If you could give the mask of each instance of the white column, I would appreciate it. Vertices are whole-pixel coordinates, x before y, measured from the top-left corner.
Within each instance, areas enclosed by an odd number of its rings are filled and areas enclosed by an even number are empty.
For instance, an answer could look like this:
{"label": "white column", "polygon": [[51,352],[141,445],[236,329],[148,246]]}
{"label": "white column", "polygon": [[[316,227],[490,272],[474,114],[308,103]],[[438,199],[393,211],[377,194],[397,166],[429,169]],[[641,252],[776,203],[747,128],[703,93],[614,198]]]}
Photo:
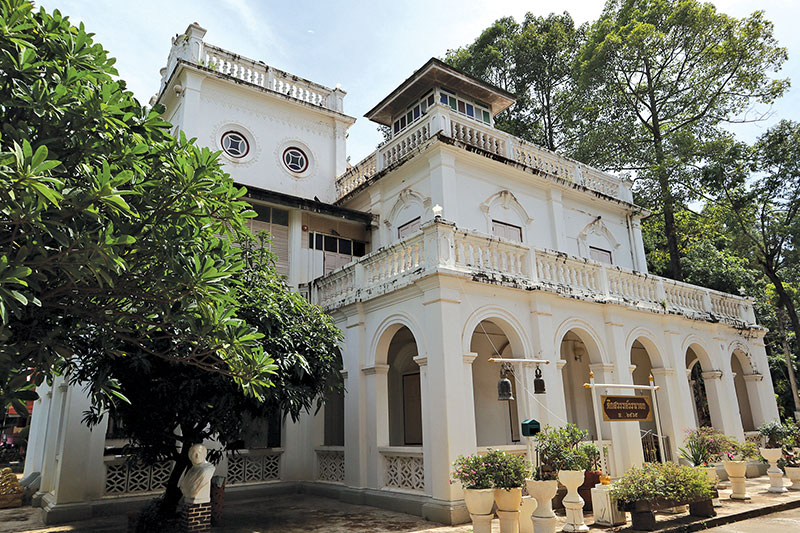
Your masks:
{"label": "white column", "polygon": [[[612,436],[612,445],[616,466],[619,473],[623,473],[633,466],[639,466],[644,462],[644,458],[641,444],[639,422],[618,422],[609,423]],[[605,315],[606,351],[614,367],[614,382],[621,384],[633,384],[632,373],[630,362],[630,353],[626,351],[624,333],[624,320],[606,311]],[[634,390],[618,389],[614,391],[609,391],[610,394],[633,394]]]}
{"label": "white column", "polygon": [[[102,497],[104,488],[105,468],[103,459],[107,418],[90,430],[82,421],[83,415],[90,405],[90,399],[86,392],[76,387],[59,386],[62,399],[52,447],[46,446],[42,491],[47,493],[43,495],[43,506],[46,523],[87,518],[91,516],[90,501]],[[48,449],[55,451],[54,455],[48,455]]]}
{"label": "white column", "polygon": [[367,434],[367,469],[367,486],[380,489],[383,485],[383,469],[382,458],[379,453],[379,447],[386,447],[390,445],[388,419],[389,410],[388,401],[388,389],[387,376],[389,369],[389,365],[383,364],[378,364],[363,368],[362,372],[365,378]]}
{"label": "white column", "polygon": [[562,193],[559,189],[550,188],[548,191],[548,204],[551,229],[551,238],[552,248],[559,251],[566,251],[566,234],[562,201]]}
{"label": "white column", "polygon": [[24,475],[26,477],[36,472],[42,473],[45,451],[45,444],[47,440],[53,403],[53,391],[51,387],[44,383],[35,389],[40,398],[34,401],[25,460]]}
{"label": "white column", "polygon": [[779,414],[763,339],[756,339],[749,342],[751,360],[755,374],[744,376],[755,427],[770,421],[779,419]]}
{"label": "white column", "polygon": [[552,314],[550,306],[541,296],[531,293],[531,322],[532,340],[534,352],[533,358],[547,360],[552,363],[540,366],[546,389],[546,394],[538,395],[531,403],[531,414],[542,425],[562,426],[566,424],[567,418],[565,395],[561,371],[563,367],[559,345],[554,345],[555,330],[552,321]]}
{"label": "white column", "polygon": [[352,487],[366,487],[370,437],[368,430],[366,407],[366,377],[360,370],[366,352],[365,343],[365,330],[363,316],[360,311],[348,317],[343,325],[336,324],[344,331],[344,340],[342,348],[343,366],[346,371],[342,373],[345,387],[344,408],[344,418],[345,430],[344,439],[345,485]]}
{"label": "white column", "polygon": [[307,238],[307,234],[304,234],[302,230],[302,210],[298,209],[290,209],[289,214],[288,256],[289,270],[287,282],[291,289],[297,290],[298,286],[301,281],[300,276],[306,269],[306,265],[302,265],[302,255],[303,237]]}
{"label": "white column", "polygon": [[[733,384],[733,377],[731,371],[725,372],[718,370],[711,370],[702,372],[709,408],[713,426],[724,433],[741,441],[745,439],[738,407],[738,402]],[[723,378],[727,373],[727,378]]]}
{"label": "white column", "polygon": [[654,383],[661,388],[655,392],[658,402],[658,407],[661,419],[661,430],[669,439],[670,455],[675,462],[679,457],[678,449],[682,444],[684,430],[687,426],[683,416],[691,413],[691,411],[684,411],[685,407],[680,397],[682,392],[677,380],[685,381],[685,372],[681,370],[677,372],[674,368],[652,368],[651,371],[654,378]]}
{"label": "white column", "polygon": [[[434,443],[425,436],[432,434],[433,430],[432,426],[436,423],[432,418],[432,406],[428,405],[427,399],[430,394],[429,389],[430,385],[428,377],[428,359],[426,355],[420,355],[413,358],[420,368],[421,417],[422,415],[423,443],[423,458],[432,456]],[[424,477],[425,493],[430,496],[434,485],[432,477],[433,470],[425,467]]]}
{"label": "white column", "polygon": [[459,198],[457,194],[459,189],[455,168],[455,158],[453,154],[441,148],[429,158],[429,179],[431,190],[431,202],[433,206],[437,204],[443,207],[444,218],[451,221],[458,221]]}

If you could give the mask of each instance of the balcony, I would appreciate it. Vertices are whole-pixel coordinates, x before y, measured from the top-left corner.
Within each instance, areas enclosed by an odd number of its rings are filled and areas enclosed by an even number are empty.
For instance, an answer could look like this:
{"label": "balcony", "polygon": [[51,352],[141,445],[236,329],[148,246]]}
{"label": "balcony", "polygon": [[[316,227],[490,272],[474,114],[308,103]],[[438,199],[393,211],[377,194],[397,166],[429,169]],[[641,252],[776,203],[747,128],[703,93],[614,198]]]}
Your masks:
{"label": "balcony", "polygon": [[562,180],[625,202],[632,202],[632,195],[628,183],[619,178],[539,147],[470,118],[439,104],[434,104],[423,117],[339,177],[336,182],[338,196],[340,200],[361,187],[386,170],[412,157],[439,135],[446,137],[463,145],[479,149],[479,153],[489,157],[500,157],[541,173],[551,179]]}
{"label": "balcony", "polygon": [[394,244],[377,250],[315,281],[311,289],[311,301],[327,309],[334,309],[356,302],[369,300],[412,284],[417,280],[438,273],[456,274],[469,280],[560,294],[575,299],[621,305],[652,313],[679,314],[698,320],[726,322],[738,326],[755,325],[753,305],[750,299],[720,292],[544,249],[536,249],[478,232],[461,230],[440,218],[425,224],[421,230]]}

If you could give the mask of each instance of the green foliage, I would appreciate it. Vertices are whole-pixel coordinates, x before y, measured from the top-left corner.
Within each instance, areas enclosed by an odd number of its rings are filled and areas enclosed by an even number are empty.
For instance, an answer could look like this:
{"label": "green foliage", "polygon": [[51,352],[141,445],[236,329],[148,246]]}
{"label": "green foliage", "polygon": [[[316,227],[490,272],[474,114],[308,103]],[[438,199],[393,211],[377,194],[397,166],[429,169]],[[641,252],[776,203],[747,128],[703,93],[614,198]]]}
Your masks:
{"label": "green foliage", "polygon": [[724,452],[723,458],[732,461],[744,461],[757,458],[760,455],[757,446],[752,442],[746,441],[748,442],[741,443],[733,439],[730,439],[730,449]]}
{"label": "green foliage", "polygon": [[619,480],[615,482],[612,491],[621,504],[629,504],[639,501],[648,501],[664,500],[680,502],[690,502],[707,500],[711,498],[713,494],[712,486],[703,470],[698,468],[669,463],[646,463],[641,467],[634,467],[627,471]]}
{"label": "green foliage", "polygon": [[586,94],[597,100],[598,119],[584,132],[580,157],[604,167],[635,172],[639,200],[659,213],[664,222],[665,250],[669,258],[669,273],[677,279],[682,278],[678,237],[675,220],[683,202],[697,197],[693,168],[702,163],[720,138],[725,136],[720,127],[725,121],[734,121],[755,102],[770,103],[788,89],[788,80],[776,80],[769,74],[779,70],[786,58],[786,52],[774,39],[772,25],[760,11],[740,20],[716,11],[714,5],[693,0],[609,0],[600,19],[593,24],[581,55],[582,83],[590,89]]}
{"label": "green foliage", "polygon": [[535,448],[538,460],[538,466],[533,473],[539,480],[556,479],[559,470],[590,470],[599,458],[599,451],[594,445],[588,446],[584,441],[588,436],[588,431],[582,430],[572,423],[564,427],[545,426],[535,438],[536,442]]}
{"label": "green foliage", "polygon": [[574,125],[580,110],[580,95],[576,88],[575,61],[583,39],[584,28],[576,26],[570,15],[566,12],[543,17],[528,13],[520,24],[511,17],[500,18],[490,26],[470,45],[447,52],[446,61],[457,68],[513,93],[516,98],[516,104],[495,118],[496,127],[550,149],[570,149],[577,141]]}
{"label": "green foliage", "polygon": [[705,466],[719,462],[732,447],[732,443],[730,438],[721,432],[710,427],[700,427],[693,429],[687,430],[684,441],[685,447],[680,448],[681,457],[692,463],[693,466]]}
{"label": "green foliage", "polygon": [[521,456],[512,454],[499,450],[491,450],[482,457],[486,470],[490,476],[494,487],[503,489],[522,488],[529,473],[528,463]]}
{"label": "green foliage", "polygon": [[453,472],[451,476],[452,481],[460,481],[465,489],[488,489],[493,487],[492,477],[487,467],[484,457],[476,454],[477,455],[459,456],[453,465]]}
{"label": "green foliage", "polygon": [[[169,133],[170,125],[160,118],[161,108],[149,110],[142,106],[116,77],[113,60],[82,26],[75,27],[59,12],[34,11],[30,1],[8,0],[0,4],[0,170],[0,362],[14,375],[33,374],[37,384],[52,372],[68,372],[84,366],[87,356],[78,348],[93,342],[98,345],[93,357],[118,358],[131,348],[233,376],[249,392],[258,396],[269,384],[272,360],[264,354],[257,331],[237,316],[236,275],[244,266],[239,251],[229,244],[247,232],[246,219],[251,215],[243,193],[221,169],[217,154]],[[102,394],[110,394],[116,384],[99,372]]]}
{"label": "green foliage", "polygon": [[766,422],[757,428],[759,435],[765,438],[765,448],[778,448],[790,433],[790,429],[782,424],[779,420],[771,420],[773,421]]}

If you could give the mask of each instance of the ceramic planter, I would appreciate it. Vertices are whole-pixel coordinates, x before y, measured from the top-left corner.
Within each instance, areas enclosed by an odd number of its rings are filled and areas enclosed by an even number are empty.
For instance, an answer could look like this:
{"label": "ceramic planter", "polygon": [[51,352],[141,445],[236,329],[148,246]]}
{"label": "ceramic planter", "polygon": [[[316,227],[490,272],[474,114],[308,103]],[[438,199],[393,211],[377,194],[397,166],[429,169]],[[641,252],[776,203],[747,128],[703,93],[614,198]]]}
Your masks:
{"label": "ceramic planter", "polygon": [[479,515],[487,515],[492,513],[494,501],[494,490],[492,487],[487,489],[464,489],[464,498],[467,509],[470,514]]}
{"label": "ceramic planter", "polygon": [[776,463],[782,458],[782,448],[761,448],[760,453],[763,458],[769,462],[769,469],[767,470],[770,480],[770,488],[767,490],[771,493],[782,493],[787,491],[783,483],[783,473]]}
{"label": "ceramic planter", "polygon": [[520,509],[519,528],[519,533],[534,533],[532,519],[532,515],[538,505],[536,499],[531,496],[523,496]]}
{"label": "ceramic planter", "polygon": [[588,511],[592,511],[591,489],[600,483],[599,479],[602,474],[602,471],[591,471],[587,470],[584,475],[584,481],[578,490],[579,495],[584,499],[584,512]]}
{"label": "ceramic planter", "polygon": [[532,518],[535,533],[554,533],[556,525],[556,517],[552,507],[552,500],[558,489],[558,480],[546,480],[542,481],[532,480],[526,480],[526,486],[529,493],[537,502],[537,507],[533,513]]}
{"label": "ceramic planter", "polygon": [[788,488],[791,490],[800,490],[800,467],[790,467],[785,467],[787,476],[793,484]]}
{"label": "ceramic planter", "polygon": [[[716,466],[711,466],[709,467],[701,467],[706,474],[709,481],[712,485],[715,491],[719,480],[716,469]],[[721,507],[721,503],[718,497],[713,497],[712,502],[714,507]]]}
{"label": "ceramic planter", "polygon": [[561,470],[558,475],[558,479],[567,489],[567,493],[563,500],[563,504],[566,511],[566,523],[562,530],[569,532],[584,532],[589,530],[588,526],[584,523],[583,510],[584,500],[578,493],[578,487],[584,483],[584,470]]}
{"label": "ceramic planter", "polygon": [[746,491],[746,477],[747,461],[739,461],[725,460],[723,463],[725,470],[729,477],[732,491],[731,499],[738,500],[746,500],[750,499]]}
{"label": "ceramic planter", "polygon": [[498,510],[503,511],[519,511],[522,499],[522,489],[520,488],[505,489],[499,488],[494,488],[494,497]]}

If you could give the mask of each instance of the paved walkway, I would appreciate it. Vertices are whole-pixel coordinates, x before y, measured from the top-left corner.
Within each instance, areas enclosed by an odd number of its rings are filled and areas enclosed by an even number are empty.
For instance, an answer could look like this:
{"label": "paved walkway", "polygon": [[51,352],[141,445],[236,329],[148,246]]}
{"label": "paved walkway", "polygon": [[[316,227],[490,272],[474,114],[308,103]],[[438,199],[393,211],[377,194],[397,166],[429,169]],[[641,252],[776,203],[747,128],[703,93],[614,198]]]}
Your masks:
{"label": "paved walkway", "polygon": [[[303,494],[291,494],[268,499],[227,502],[223,524],[212,531],[223,533],[299,533],[314,532],[337,533],[365,532],[388,533],[471,533],[471,525],[441,526],[410,515]],[[125,532],[126,515],[97,518],[48,528],[41,523],[37,509],[23,508],[12,510],[0,510],[0,533],[23,532],[49,533],[62,532]],[[791,502],[800,503],[800,492],[788,492],[784,494],[767,493],[768,479],[764,477],[748,480],[748,490],[752,498],[749,502],[734,502],[729,499],[730,489],[719,489],[723,507],[717,509],[718,517],[728,517],[740,513]],[[800,531],[800,511],[796,510],[770,515],[738,524],[729,524],[713,529],[718,531],[766,533],[773,531]],[[658,513],[656,519],[666,527],[702,527],[698,520],[684,513],[679,515]],[[591,528],[592,531],[632,531],[627,525],[616,528]],[[559,515],[557,531],[562,528],[564,517]],[[498,519],[493,524],[493,533],[499,533]],[[586,523],[591,525],[593,521],[591,514],[587,514]]]}

